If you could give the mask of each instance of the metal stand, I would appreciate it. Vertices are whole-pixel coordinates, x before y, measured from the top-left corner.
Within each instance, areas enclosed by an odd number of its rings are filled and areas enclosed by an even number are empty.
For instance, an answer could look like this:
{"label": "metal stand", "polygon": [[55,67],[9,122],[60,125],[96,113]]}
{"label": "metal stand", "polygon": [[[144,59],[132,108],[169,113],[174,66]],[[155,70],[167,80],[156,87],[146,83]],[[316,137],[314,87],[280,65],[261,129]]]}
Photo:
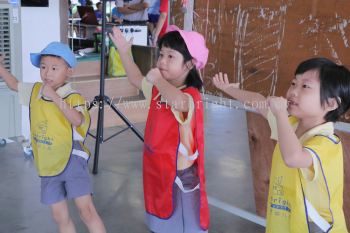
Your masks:
{"label": "metal stand", "polygon": [[[97,130],[96,135],[93,135],[89,132],[88,134],[94,138],[95,138],[95,151],[93,169],[93,174],[98,174],[98,165],[100,145],[101,144],[129,129],[131,129],[141,141],[144,141],[143,137],[141,134],[133,125],[118,109],[113,103],[109,97],[105,95],[104,88],[105,90],[105,59],[106,51],[105,47],[106,31],[106,0],[101,1],[103,5],[102,20],[102,28],[101,51],[101,58],[100,81],[100,91],[99,96],[94,97],[93,104],[89,106],[89,110],[94,106],[98,106],[98,111]],[[104,140],[103,133],[104,108],[105,103],[109,105],[118,116],[126,123],[127,127],[116,133]]]}

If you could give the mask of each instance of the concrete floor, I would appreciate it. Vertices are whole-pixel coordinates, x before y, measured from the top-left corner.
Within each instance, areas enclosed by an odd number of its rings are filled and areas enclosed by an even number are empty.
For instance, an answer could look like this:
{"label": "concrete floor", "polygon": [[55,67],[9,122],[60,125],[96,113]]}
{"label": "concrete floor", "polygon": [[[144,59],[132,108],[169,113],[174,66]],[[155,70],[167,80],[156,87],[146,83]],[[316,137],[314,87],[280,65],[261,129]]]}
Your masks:
{"label": "concrete floor", "polygon": [[[143,203],[142,180],[142,142],[129,130],[101,145],[99,165],[99,174],[93,175],[94,189],[94,203],[104,222],[108,232],[129,233],[143,233],[148,231],[143,221],[144,208]],[[248,141],[245,112],[216,105],[208,104],[206,108],[206,165],[207,191],[209,196],[241,209],[254,213],[255,207],[250,166]],[[19,143],[11,143],[0,149],[0,233],[55,233],[57,229],[50,215],[49,207],[40,204],[40,183],[32,161],[24,159],[22,147]],[[210,204],[211,218],[210,233],[264,233],[264,227],[243,219]],[[88,232],[80,219],[73,203],[70,204],[70,211],[79,233]],[[105,138],[115,132],[119,127],[105,129]],[[87,143],[90,149],[94,151],[94,140],[88,138]],[[136,124],[138,128],[143,131],[144,124]],[[94,161],[90,159],[90,169]]]}

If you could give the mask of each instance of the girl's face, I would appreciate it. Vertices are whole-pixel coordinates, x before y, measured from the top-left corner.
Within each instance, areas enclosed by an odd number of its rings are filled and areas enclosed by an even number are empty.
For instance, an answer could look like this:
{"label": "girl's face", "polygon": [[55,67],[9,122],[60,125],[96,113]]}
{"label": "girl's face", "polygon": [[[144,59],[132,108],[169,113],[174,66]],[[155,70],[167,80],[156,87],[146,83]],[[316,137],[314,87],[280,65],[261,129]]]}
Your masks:
{"label": "girl's face", "polygon": [[329,110],[326,107],[327,103],[322,107],[320,100],[320,84],[319,75],[318,71],[311,70],[302,74],[298,74],[292,81],[291,85],[288,90],[286,95],[288,102],[288,111],[291,115],[296,117],[300,119],[309,119],[313,118],[315,119],[319,118],[319,120],[323,119],[326,114]]}
{"label": "girl's face", "polygon": [[185,82],[187,75],[189,71],[192,67],[192,65],[191,61],[184,63],[184,58],[182,54],[175,50],[170,48],[166,47],[163,46],[160,51],[160,54],[157,63],[157,67],[160,71],[164,79],[171,83],[175,86],[182,86]]}
{"label": "girl's face", "polygon": [[40,69],[40,75],[42,80],[45,85],[49,85],[50,86],[55,90],[56,90],[65,83],[67,77],[71,74],[72,70],[66,63],[63,59],[59,57],[49,56],[44,56],[41,58]]}

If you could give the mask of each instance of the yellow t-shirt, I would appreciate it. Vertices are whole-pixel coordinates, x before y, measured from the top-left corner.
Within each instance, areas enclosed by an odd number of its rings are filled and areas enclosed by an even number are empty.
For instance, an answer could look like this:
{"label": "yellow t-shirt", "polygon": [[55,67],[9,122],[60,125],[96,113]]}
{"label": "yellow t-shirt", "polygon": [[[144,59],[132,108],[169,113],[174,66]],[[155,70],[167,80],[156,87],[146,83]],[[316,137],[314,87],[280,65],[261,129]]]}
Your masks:
{"label": "yellow t-shirt", "polygon": [[[341,143],[339,139],[334,133],[334,127],[332,122],[327,122],[308,131],[298,139],[304,147],[309,152],[313,159],[313,166],[309,168],[299,169],[287,167],[284,162],[278,144],[274,151],[271,171],[268,201],[267,222],[266,232],[271,233],[301,233],[308,232],[307,227],[306,216],[303,193],[320,215],[333,226],[329,233],[347,233],[344,215],[342,208],[343,202],[343,162],[343,153]],[[277,132],[276,121],[272,113],[269,111],[268,116],[268,120],[271,130],[271,135],[273,139],[277,139]],[[290,117],[290,123],[296,129],[299,120],[294,117]]]}

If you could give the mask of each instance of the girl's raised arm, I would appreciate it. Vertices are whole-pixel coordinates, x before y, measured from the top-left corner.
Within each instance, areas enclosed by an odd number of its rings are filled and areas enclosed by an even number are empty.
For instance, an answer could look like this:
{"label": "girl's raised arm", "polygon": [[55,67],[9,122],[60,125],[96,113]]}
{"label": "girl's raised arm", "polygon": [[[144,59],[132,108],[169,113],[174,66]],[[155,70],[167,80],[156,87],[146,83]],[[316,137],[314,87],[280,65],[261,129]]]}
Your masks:
{"label": "girl's raised arm", "polygon": [[247,106],[251,107],[255,109],[262,115],[266,118],[267,118],[268,107],[266,98],[262,95],[258,93],[239,89],[239,83],[229,83],[228,77],[227,74],[224,74],[220,72],[213,77],[213,82],[214,86],[242,103],[246,106]]}
{"label": "girl's raised arm", "polygon": [[132,39],[128,41],[127,41],[122,33],[118,28],[114,26],[112,29],[112,33],[109,33],[109,36],[113,42],[117,49],[120,55],[121,60],[126,72],[126,74],[128,78],[130,83],[139,89],[142,89],[142,82],[143,76],[140,70],[133,60],[129,53],[131,48],[132,43]]}

